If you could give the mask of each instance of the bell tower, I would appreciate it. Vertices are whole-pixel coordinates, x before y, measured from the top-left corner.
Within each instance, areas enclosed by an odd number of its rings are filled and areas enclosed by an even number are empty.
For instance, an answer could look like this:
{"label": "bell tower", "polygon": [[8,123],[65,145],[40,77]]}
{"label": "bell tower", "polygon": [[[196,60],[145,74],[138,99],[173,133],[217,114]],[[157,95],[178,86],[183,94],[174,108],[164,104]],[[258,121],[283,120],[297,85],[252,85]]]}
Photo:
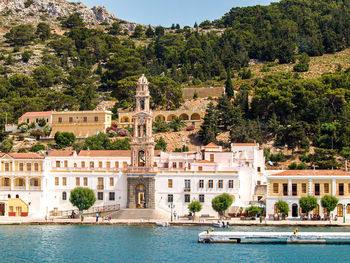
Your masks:
{"label": "bell tower", "polygon": [[138,80],[135,98],[136,100],[136,106],[134,114],[132,118],[133,130],[133,135],[130,143],[131,153],[131,163],[128,169],[127,175],[128,187],[128,208],[155,208],[155,180],[156,170],[154,166],[154,151],[155,143],[152,134],[152,112],[150,108],[150,93],[148,87],[149,83],[146,77],[143,74]]}

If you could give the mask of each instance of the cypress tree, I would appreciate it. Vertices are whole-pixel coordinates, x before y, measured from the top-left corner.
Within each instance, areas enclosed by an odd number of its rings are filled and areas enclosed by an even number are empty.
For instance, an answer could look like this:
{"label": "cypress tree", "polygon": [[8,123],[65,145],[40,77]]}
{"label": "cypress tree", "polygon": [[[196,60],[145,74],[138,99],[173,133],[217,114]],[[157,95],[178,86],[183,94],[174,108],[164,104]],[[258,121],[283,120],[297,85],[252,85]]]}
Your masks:
{"label": "cypress tree", "polygon": [[199,132],[199,134],[201,141],[205,144],[207,144],[211,142],[216,142],[216,137],[218,134],[218,129],[217,125],[218,123],[218,119],[217,112],[212,102],[210,102],[206,110],[206,114],[204,118],[204,121]]}
{"label": "cypress tree", "polygon": [[230,70],[228,68],[227,73],[227,79],[225,84],[226,84],[225,88],[225,92],[228,98],[230,98],[230,99],[234,97],[234,89],[231,78]]}

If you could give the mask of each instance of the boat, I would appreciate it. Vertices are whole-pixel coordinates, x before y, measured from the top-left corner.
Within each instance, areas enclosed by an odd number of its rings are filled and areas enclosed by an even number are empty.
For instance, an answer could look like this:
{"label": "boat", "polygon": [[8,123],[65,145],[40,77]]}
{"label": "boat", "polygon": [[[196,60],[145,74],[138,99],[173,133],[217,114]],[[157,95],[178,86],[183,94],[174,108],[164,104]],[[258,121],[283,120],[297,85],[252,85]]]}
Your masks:
{"label": "boat", "polygon": [[166,227],[170,226],[170,223],[168,222],[156,222],[156,226],[162,227]]}
{"label": "boat", "polygon": [[224,228],[229,226],[227,225],[229,225],[227,221],[225,224],[225,221],[220,221],[216,222],[213,222],[212,226],[215,227],[220,228]]}

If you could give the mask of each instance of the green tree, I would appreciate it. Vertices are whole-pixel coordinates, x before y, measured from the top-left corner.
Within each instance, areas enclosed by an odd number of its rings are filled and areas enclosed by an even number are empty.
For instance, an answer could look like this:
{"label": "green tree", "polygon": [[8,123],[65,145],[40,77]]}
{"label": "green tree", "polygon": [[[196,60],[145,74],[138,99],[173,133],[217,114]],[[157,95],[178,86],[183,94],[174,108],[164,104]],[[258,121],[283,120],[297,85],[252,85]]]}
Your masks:
{"label": "green tree", "polygon": [[[81,187],[75,187],[70,193],[70,199],[69,199],[72,205],[78,208],[81,213],[83,213],[83,210],[86,210],[93,206],[96,200],[95,194],[94,193],[92,189]],[[81,218],[83,222],[83,214]]]}
{"label": "green tree", "polygon": [[153,123],[153,130],[155,133],[159,133],[168,132],[169,130],[169,125],[164,121],[160,119],[158,119],[154,122]]}
{"label": "green tree", "polygon": [[45,146],[39,143],[34,145],[30,148],[30,152],[36,152],[45,150],[46,148]]}
{"label": "green tree", "polygon": [[16,46],[23,46],[28,44],[33,40],[34,36],[34,28],[32,25],[28,24],[22,24],[24,25],[19,25],[12,28],[11,28],[10,32],[5,34],[5,38],[12,44]]}
{"label": "green tree", "polygon": [[211,142],[216,142],[216,138],[219,132],[218,125],[218,117],[217,112],[212,102],[210,102],[207,107],[206,112],[206,116],[205,114],[204,120],[200,128],[199,135],[199,136],[201,140],[204,144],[207,144]]}
{"label": "green tree", "polygon": [[287,216],[289,211],[289,207],[287,203],[288,202],[282,201],[284,200],[280,200],[275,203],[275,204],[277,207],[279,213],[283,216]]}
{"label": "green tree", "polygon": [[224,212],[232,205],[233,201],[232,197],[229,194],[225,193],[224,193],[212,199],[212,207],[215,211],[219,213],[220,216],[224,216]]}
{"label": "green tree", "polygon": [[46,120],[43,118],[42,118],[38,120],[38,125],[41,127],[45,127],[46,123]]}
{"label": "green tree", "polygon": [[114,35],[120,35],[122,31],[122,29],[119,22],[113,22],[111,27],[109,29],[108,27],[109,34]]}
{"label": "green tree", "polygon": [[55,81],[55,76],[53,71],[48,66],[42,65],[43,66],[39,66],[33,70],[32,75],[35,80],[36,80],[40,87],[44,87],[47,88],[52,87]]}
{"label": "green tree", "polygon": [[47,23],[41,22],[37,25],[36,35],[43,41],[48,40],[50,38],[51,34],[50,24],[49,26]]}
{"label": "green tree", "polygon": [[308,196],[306,197],[301,197],[299,200],[300,207],[301,207],[303,212],[304,210],[307,214],[308,217],[310,211],[311,211],[317,207],[317,198],[313,196]]}
{"label": "green tree", "polygon": [[326,195],[322,197],[321,202],[322,207],[326,209],[327,211],[328,217],[332,211],[337,207],[339,200],[334,196]]}
{"label": "green tree", "polygon": [[234,89],[231,78],[230,70],[228,68],[227,73],[227,79],[225,83],[225,92],[228,98],[230,98],[230,99],[234,97]]}
{"label": "green tree", "polygon": [[24,51],[21,56],[22,61],[26,63],[30,60],[29,59],[33,56],[33,52],[31,51]]}
{"label": "green tree", "polygon": [[161,137],[157,140],[155,140],[156,144],[155,146],[155,150],[161,150],[165,152],[167,151],[167,144],[163,137]]}
{"label": "green tree", "polygon": [[61,23],[62,27],[68,28],[83,27],[85,26],[85,24],[82,19],[80,14],[78,13],[73,13],[75,14],[71,14],[67,19],[64,19]]}
{"label": "green tree", "polygon": [[139,38],[143,36],[143,31],[144,33],[143,27],[141,25],[137,25],[135,28],[134,33],[132,35],[133,38]]}
{"label": "green tree", "polygon": [[76,139],[75,135],[73,133],[65,132],[56,132],[56,133],[54,137],[55,143],[56,141],[57,148],[65,148],[65,147],[73,145]]}
{"label": "green tree", "polygon": [[178,117],[176,117],[170,121],[169,126],[174,132],[178,132],[179,131],[184,127],[186,126],[185,123]]}
{"label": "green tree", "polygon": [[188,206],[188,210],[193,213],[193,219],[195,218],[195,214],[196,212],[200,212],[202,209],[202,204],[198,201],[192,201]]}
{"label": "green tree", "polygon": [[257,206],[251,205],[253,206],[250,206],[247,210],[247,211],[250,216],[254,216],[255,217],[256,215],[261,213],[261,208]]}
{"label": "green tree", "polygon": [[150,25],[149,25],[145,33],[148,38],[153,38],[155,34],[155,33]]}
{"label": "green tree", "polygon": [[0,152],[10,152],[12,150],[14,143],[12,139],[4,139],[0,144]]}

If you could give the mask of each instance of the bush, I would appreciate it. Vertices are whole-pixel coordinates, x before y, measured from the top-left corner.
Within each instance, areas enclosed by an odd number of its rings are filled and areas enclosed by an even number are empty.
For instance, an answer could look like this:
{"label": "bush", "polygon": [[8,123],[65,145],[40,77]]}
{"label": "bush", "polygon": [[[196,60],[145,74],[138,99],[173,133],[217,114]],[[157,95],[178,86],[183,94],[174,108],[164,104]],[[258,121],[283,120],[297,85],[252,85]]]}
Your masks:
{"label": "bush", "polygon": [[46,147],[44,145],[40,144],[37,144],[33,145],[30,149],[31,152],[36,152],[41,151],[46,149]]}
{"label": "bush", "polygon": [[239,76],[243,79],[250,79],[252,76],[253,75],[250,69],[244,68],[243,69],[240,73],[239,71]]}
{"label": "bush", "polygon": [[31,6],[34,2],[33,0],[28,0],[25,2],[24,3],[25,8],[27,8]]}
{"label": "bush", "polygon": [[9,152],[11,151],[14,144],[13,140],[11,139],[7,139],[3,140],[0,144],[0,152]]}
{"label": "bush", "polygon": [[57,132],[54,137],[57,147],[58,148],[63,148],[69,146],[70,146],[75,142],[76,138],[74,134],[73,133],[65,132]]}
{"label": "bush", "polygon": [[155,150],[161,150],[165,152],[167,151],[167,144],[163,137],[161,137],[157,140],[155,140],[156,144],[155,146]]}
{"label": "bush", "polygon": [[169,126],[165,121],[158,119],[154,122],[153,123],[153,131],[156,133],[168,132],[169,130]]}
{"label": "bush", "polygon": [[283,162],[285,159],[285,155],[282,153],[277,153],[275,154],[271,154],[270,156],[270,160],[273,162]]}
{"label": "bush", "polygon": [[37,129],[39,130],[32,130],[30,133],[31,136],[33,136],[38,140],[41,138],[39,137],[44,137],[45,135],[45,133],[41,130]]}
{"label": "bush", "polygon": [[121,137],[130,136],[130,134],[128,130],[126,129],[119,129],[117,133],[119,137],[120,136]]}
{"label": "bush", "polygon": [[31,122],[29,126],[29,129],[35,129],[36,127],[36,123],[35,122]]}
{"label": "bush", "polygon": [[176,117],[169,123],[169,127],[173,129],[176,132],[180,131],[184,126],[186,126],[184,122],[178,117]]}
{"label": "bush", "polygon": [[22,61],[26,63],[27,63],[32,56],[33,56],[33,52],[29,51],[24,51],[21,56]]}
{"label": "bush", "polygon": [[195,127],[194,125],[191,125],[186,127],[186,131],[192,131],[196,128]]}
{"label": "bush", "polygon": [[296,170],[298,166],[297,163],[293,162],[294,163],[292,163],[287,167],[291,170]]}
{"label": "bush", "polygon": [[18,138],[19,141],[24,141],[24,136],[20,135]]}
{"label": "bush", "polygon": [[294,71],[297,72],[307,72],[309,69],[309,64],[297,63],[299,64],[296,64],[293,68]]}
{"label": "bush", "polygon": [[26,133],[29,129],[29,125],[26,123],[22,123],[17,127],[18,131],[19,129],[21,133]]}
{"label": "bush", "polygon": [[28,153],[28,149],[24,148],[20,148],[20,150],[19,148],[17,152],[20,153]]}
{"label": "bush", "polygon": [[251,205],[253,206],[250,206],[247,210],[249,216],[256,216],[256,215],[261,213],[261,208],[260,208],[257,206]]}
{"label": "bush", "polygon": [[38,125],[41,127],[45,127],[46,123],[46,120],[43,118],[38,120]]}

